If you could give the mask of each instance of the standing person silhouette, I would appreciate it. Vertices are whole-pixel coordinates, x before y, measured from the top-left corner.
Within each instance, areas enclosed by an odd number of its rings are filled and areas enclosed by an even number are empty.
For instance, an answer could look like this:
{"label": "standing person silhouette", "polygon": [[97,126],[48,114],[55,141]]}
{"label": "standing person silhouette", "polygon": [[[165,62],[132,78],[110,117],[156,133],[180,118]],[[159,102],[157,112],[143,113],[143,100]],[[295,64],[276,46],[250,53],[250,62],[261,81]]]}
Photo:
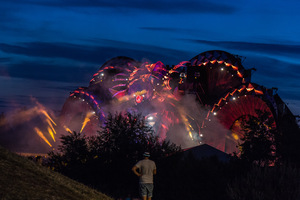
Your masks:
{"label": "standing person silhouette", "polygon": [[[150,155],[150,153],[148,152],[146,152],[143,154],[144,158],[145,159],[141,160],[133,166],[132,171],[139,177],[140,177],[139,183],[140,195],[142,196],[143,200],[151,200],[151,199],[153,195],[153,187],[154,189],[153,180],[153,175],[157,174],[156,173],[156,166],[155,162],[149,159]],[[137,171],[138,169],[139,171],[139,172]]]}

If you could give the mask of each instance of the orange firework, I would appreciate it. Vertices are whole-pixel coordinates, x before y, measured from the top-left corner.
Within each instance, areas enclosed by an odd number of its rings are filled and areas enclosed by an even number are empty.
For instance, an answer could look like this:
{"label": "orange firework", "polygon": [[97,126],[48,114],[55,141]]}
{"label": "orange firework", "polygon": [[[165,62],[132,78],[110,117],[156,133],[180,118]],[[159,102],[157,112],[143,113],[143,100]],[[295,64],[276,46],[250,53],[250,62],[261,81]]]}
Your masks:
{"label": "orange firework", "polygon": [[45,110],[41,109],[39,111],[45,115],[56,127],[56,124]]}
{"label": "orange firework", "polygon": [[46,120],[49,126],[52,130],[53,133],[56,134],[56,132],[50,120],[48,119]]}
{"label": "orange firework", "polygon": [[41,130],[36,127],[34,129],[39,136],[51,147],[52,147],[52,146],[45,136],[44,135]]}
{"label": "orange firework", "polygon": [[93,112],[91,112],[87,113],[87,114],[82,124],[83,124],[81,129],[80,132],[81,133],[85,127],[88,122],[90,121],[90,117],[92,116]]}
{"label": "orange firework", "polygon": [[52,138],[55,143],[55,138],[52,130],[49,126],[48,128],[48,131]]}
{"label": "orange firework", "polygon": [[72,134],[72,132],[69,128],[64,125],[63,128],[68,132]]}

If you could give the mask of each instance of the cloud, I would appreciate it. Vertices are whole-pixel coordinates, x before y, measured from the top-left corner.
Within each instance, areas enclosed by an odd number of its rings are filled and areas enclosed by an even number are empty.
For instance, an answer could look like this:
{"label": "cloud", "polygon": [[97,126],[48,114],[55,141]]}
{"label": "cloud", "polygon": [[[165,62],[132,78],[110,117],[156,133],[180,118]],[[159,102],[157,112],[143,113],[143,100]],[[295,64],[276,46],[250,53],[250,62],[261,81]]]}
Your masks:
{"label": "cloud", "polygon": [[201,31],[196,29],[182,28],[163,27],[140,27],[139,29],[143,30],[152,31],[161,32],[176,33],[183,34],[194,35],[198,37],[199,37],[199,33],[210,33],[210,31],[206,30],[201,30]]}
{"label": "cloud", "polygon": [[12,58],[8,57],[0,57],[0,63],[3,63],[8,62],[12,60]]}
{"label": "cloud", "polygon": [[104,63],[107,60],[117,56],[127,56],[137,60],[142,60],[144,57],[155,62],[164,58],[163,62],[170,62],[176,60],[179,62],[178,58],[182,58],[186,55],[189,55],[185,52],[171,49],[148,45],[143,45],[132,43],[122,42],[110,40],[95,40],[93,41],[98,42],[98,46],[92,45],[83,45],[68,43],[60,43],[38,42],[33,42],[13,44],[0,43],[0,50],[6,53],[22,55],[31,57],[52,58],[61,58],[73,60],[87,63],[100,64]]}
{"label": "cloud", "polygon": [[4,99],[1,99],[0,97],[0,107],[6,107],[6,106],[8,103],[8,101]]}
{"label": "cloud", "polygon": [[155,13],[176,13],[174,14],[183,13],[208,13],[229,14],[234,13],[237,9],[232,5],[226,4],[220,1],[216,1],[200,0],[201,1],[193,0],[154,0],[150,1],[130,0],[125,1],[123,0],[96,0],[90,1],[72,0],[66,1],[50,0],[52,1],[27,0],[26,3],[29,4],[62,8],[67,7],[71,7],[86,8],[84,7],[93,8],[109,8],[125,12],[131,12],[127,9],[133,10],[154,12]]}
{"label": "cloud", "polygon": [[70,82],[75,82],[75,80],[79,82],[86,82],[92,78],[92,76],[98,69],[94,67],[76,67],[61,65],[44,64],[40,62],[34,62],[24,61],[17,64],[12,64],[6,67],[2,67],[2,71],[5,71],[6,76],[19,78],[23,78],[37,80],[47,80],[51,81]]}
{"label": "cloud", "polygon": [[224,48],[229,49],[231,49],[243,51],[248,51],[267,54],[291,56],[299,55],[300,51],[300,45],[282,44],[259,43],[245,42],[225,41],[218,41],[198,40],[186,40],[192,42],[197,43],[215,46]]}
{"label": "cloud", "polygon": [[258,72],[264,75],[264,77],[269,77],[273,78],[279,75],[280,73],[280,78],[296,79],[300,79],[300,64],[293,64],[277,59],[267,57],[263,56],[250,56],[243,62],[248,66],[252,66],[258,69]]}

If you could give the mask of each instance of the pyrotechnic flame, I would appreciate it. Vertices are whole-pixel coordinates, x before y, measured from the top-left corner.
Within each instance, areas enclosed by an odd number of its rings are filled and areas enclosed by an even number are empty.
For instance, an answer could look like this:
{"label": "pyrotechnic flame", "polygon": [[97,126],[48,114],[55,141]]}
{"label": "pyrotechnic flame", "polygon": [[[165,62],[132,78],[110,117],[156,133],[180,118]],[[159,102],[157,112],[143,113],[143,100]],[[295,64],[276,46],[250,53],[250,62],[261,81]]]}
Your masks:
{"label": "pyrotechnic flame", "polygon": [[47,110],[41,109],[38,111],[42,113],[56,126],[56,124],[49,115],[46,111]]}
{"label": "pyrotechnic flame", "polygon": [[39,136],[51,147],[52,147],[52,146],[45,136],[44,135],[41,130],[36,127],[34,129]]}
{"label": "pyrotechnic flame", "polygon": [[55,143],[55,138],[53,132],[50,127],[48,127],[48,131],[52,138]]}
{"label": "pyrotechnic flame", "polygon": [[53,133],[56,134],[56,132],[50,120],[48,119],[46,120],[49,126],[52,130]]}
{"label": "pyrotechnic flame", "polygon": [[64,125],[63,128],[68,132],[72,134],[72,132],[69,128]]}
{"label": "pyrotechnic flame", "polygon": [[194,138],[192,136],[192,132],[190,130],[189,133],[190,138]]}
{"label": "pyrotechnic flame", "polygon": [[93,112],[89,112],[89,114],[88,112],[82,124],[82,129],[81,127],[80,134],[82,132],[86,125],[90,120],[90,118],[94,113]]}
{"label": "pyrotechnic flame", "polygon": [[182,121],[184,124],[186,129],[189,134],[189,136],[192,140],[193,139],[191,131],[191,128],[193,131],[193,129],[189,122],[188,121],[187,117],[184,115],[186,115],[182,107],[178,107],[178,110],[180,115],[182,119]]}

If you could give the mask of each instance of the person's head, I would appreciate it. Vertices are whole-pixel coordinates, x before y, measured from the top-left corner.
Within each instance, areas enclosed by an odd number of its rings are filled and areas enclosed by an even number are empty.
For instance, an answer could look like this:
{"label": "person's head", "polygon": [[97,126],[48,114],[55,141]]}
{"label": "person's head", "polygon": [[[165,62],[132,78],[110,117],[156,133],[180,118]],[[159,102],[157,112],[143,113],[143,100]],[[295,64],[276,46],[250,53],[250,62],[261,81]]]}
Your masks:
{"label": "person's head", "polygon": [[150,157],[150,153],[148,152],[144,152],[143,156],[146,158],[149,158]]}

